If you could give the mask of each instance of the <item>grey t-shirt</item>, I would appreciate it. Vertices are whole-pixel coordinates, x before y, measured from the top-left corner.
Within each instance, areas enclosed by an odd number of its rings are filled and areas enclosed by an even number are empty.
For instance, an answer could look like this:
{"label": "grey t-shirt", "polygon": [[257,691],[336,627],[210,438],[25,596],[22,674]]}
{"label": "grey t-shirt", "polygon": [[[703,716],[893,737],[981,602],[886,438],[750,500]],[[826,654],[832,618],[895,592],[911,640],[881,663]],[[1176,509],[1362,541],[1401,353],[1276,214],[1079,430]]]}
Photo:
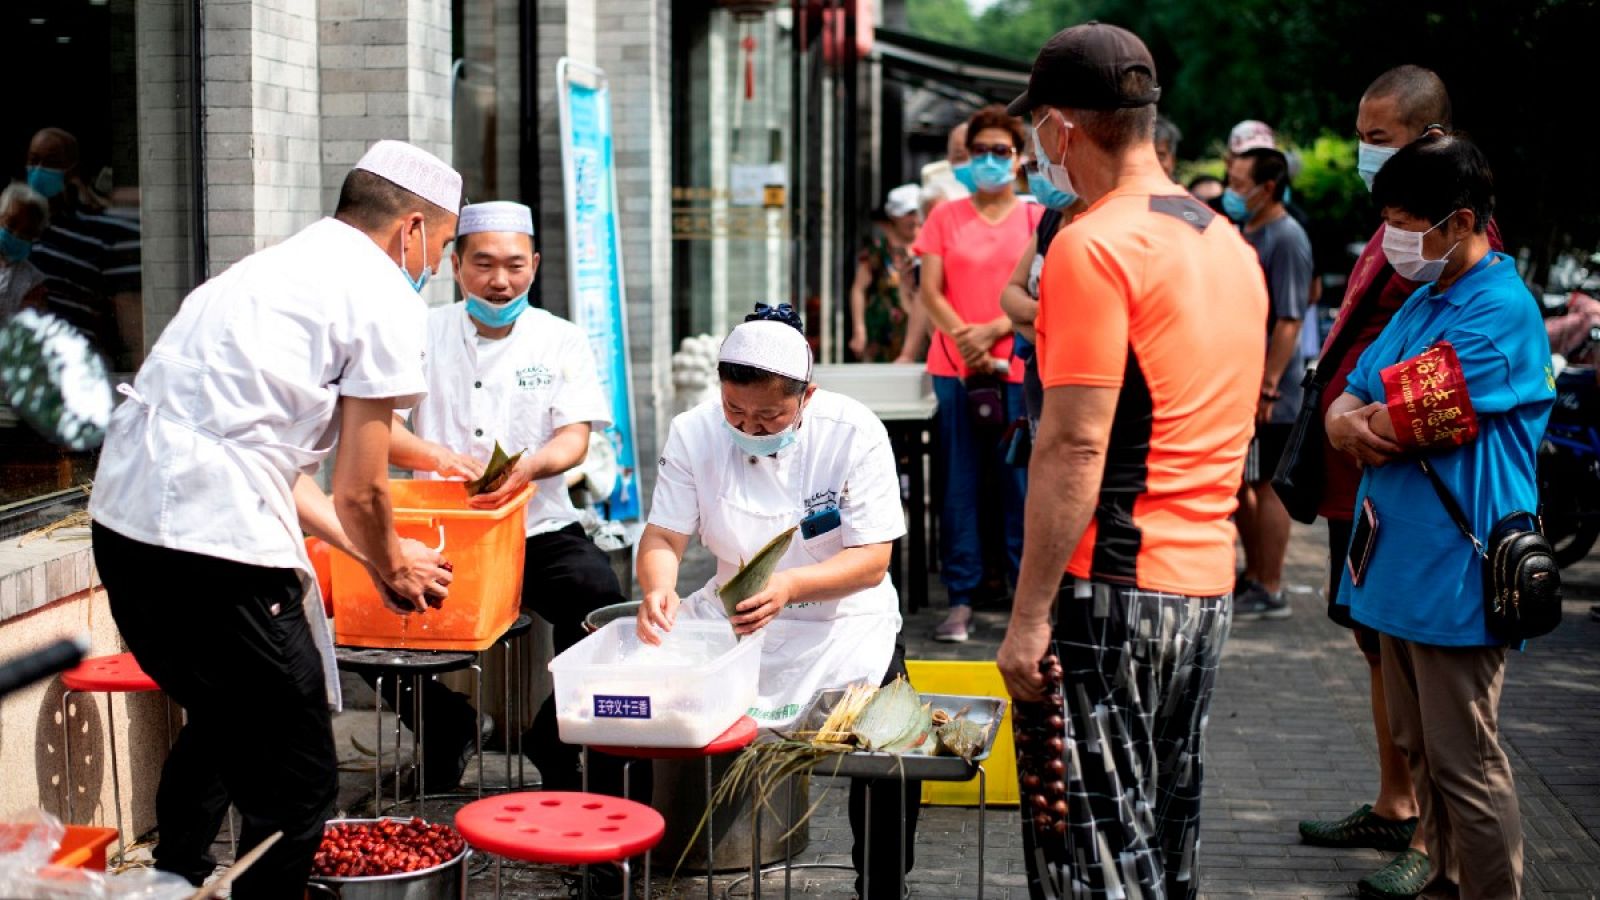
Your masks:
{"label": "grey t-shirt", "polygon": [[[1269,313],[1266,325],[1269,339],[1273,328],[1280,319],[1304,320],[1307,312],[1313,268],[1312,250],[1306,231],[1291,216],[1285,215],[1252,231],[1245,230],[1244,237],[1256,249],[1264,272],[1269,294]],[[1274,406],[1269,421],[1274,424],[1293,424],[1301,405],[1300,385],[1305,373],[1305,362],[1296,343],[1295,351],[1277,383],[1283,397]]]}

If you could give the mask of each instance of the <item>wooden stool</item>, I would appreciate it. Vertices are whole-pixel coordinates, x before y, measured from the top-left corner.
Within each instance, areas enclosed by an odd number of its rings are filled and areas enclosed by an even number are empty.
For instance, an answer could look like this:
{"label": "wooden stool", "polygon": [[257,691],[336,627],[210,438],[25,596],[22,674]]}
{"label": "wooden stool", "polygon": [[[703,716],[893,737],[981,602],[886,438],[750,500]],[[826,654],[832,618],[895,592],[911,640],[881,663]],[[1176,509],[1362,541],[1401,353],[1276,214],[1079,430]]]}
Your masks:
{"label": "wooden stool", "polygon": [[650,898],[650,850],[660,841],[666,825],[662,816],[650,807],[620,798],[576,792],[520,792],[483,799],[463,807],[455,816],[455,827],[472,847],[495,856],[495,897],[501,894],[501,858],[558,865],[617,864],[622,871],[624,897],[631,897],[631,875],[628,859],[642,852],[646,854],[645,897]]}

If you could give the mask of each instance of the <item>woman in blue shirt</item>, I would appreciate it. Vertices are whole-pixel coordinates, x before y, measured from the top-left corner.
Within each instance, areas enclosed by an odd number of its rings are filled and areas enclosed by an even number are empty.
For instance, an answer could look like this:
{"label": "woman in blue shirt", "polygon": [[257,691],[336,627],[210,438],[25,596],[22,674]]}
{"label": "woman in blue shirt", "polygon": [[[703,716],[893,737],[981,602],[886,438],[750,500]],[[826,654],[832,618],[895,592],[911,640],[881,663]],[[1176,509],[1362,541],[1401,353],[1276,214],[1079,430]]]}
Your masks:
{"label": "woman in blue shirt", "polygon": [[[1482,151],[1460,137],[1424,137],[1399,151],[1379,172],[1373,191],[1386,223],[1384,252],[1398,274],[1427,284],[1414,294],[1363,356],[1325,420],[1331,445],[1358,458],[1365,468],[1355,514],[1376,524],[1370,540],[1353,540],[1339,595],[1355,620],[1381,632],[1385,692],[1395,742],[1407,755],[1416,789],[1428,854],[1409,851],[1395,862],[1396,875],[1413,885],[1459,880],[1460,897],[1520,897],[1522,837],[1511,767],[1497,740],[1497,710],[1508,648],[1486,630],[1480,556],[1455,526],[1418,461],[1424,455],[1470,517],[1474,533],[1485,534],[1508,512],[1537,509],[1536,454],[1554,398],[1548,343],[1537,307],[1508,256],[1490,250],[1486,229],[1494,207],[1493,176]],[[1397,385],[1402,370],[1410,385],[1403,396]],[[1477,429],[1459,427],[1475,418]]]}

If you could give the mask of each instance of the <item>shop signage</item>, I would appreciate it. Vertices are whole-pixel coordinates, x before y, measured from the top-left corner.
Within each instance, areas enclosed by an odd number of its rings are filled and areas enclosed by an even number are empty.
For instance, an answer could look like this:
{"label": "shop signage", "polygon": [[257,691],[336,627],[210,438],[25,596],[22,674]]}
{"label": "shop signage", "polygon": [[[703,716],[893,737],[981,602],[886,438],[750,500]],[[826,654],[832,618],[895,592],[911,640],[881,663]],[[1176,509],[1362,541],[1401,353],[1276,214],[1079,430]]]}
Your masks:
{"label": "shop signage", "polygon": [[636,520],[641,516],[635,422],[616,187],[609,86],[603,71],[563,57],[557,66],[571,318],[587,335],[598,366],[601,388],[611,400],[614,424],[605,432],[617,454],[620,475],[609,499],[609,515],[616,520]]}

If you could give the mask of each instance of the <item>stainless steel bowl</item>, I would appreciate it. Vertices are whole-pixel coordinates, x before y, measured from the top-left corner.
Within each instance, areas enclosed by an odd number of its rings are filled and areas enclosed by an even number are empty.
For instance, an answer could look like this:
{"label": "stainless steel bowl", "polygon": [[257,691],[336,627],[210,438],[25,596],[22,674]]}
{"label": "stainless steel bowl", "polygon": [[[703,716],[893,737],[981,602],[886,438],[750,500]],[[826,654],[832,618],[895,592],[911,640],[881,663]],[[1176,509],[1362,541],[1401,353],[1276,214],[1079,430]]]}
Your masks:
{"label": "stainless steel bowl", "polygon": [[638,602],[625,602],[606,606],[594,610],[584,619],[584,627],[587,633],[594,633],[613,621],[625,618],[634,618],[642,604]]}
{"label": "stainless steel bowl", "polygon": [[[460,854],[446,862],[427,869],[381,876],[350,877],[312,876],[307,888],[315,895],[334,897],[340,900],[466,900],[468,878],[466,863],[472,854],[470,847],[464,847]],[[330,820],[327,825],[368,824],[392,819],[409,823],[411,817],[386,817],[382,818],[353,818]]]}

